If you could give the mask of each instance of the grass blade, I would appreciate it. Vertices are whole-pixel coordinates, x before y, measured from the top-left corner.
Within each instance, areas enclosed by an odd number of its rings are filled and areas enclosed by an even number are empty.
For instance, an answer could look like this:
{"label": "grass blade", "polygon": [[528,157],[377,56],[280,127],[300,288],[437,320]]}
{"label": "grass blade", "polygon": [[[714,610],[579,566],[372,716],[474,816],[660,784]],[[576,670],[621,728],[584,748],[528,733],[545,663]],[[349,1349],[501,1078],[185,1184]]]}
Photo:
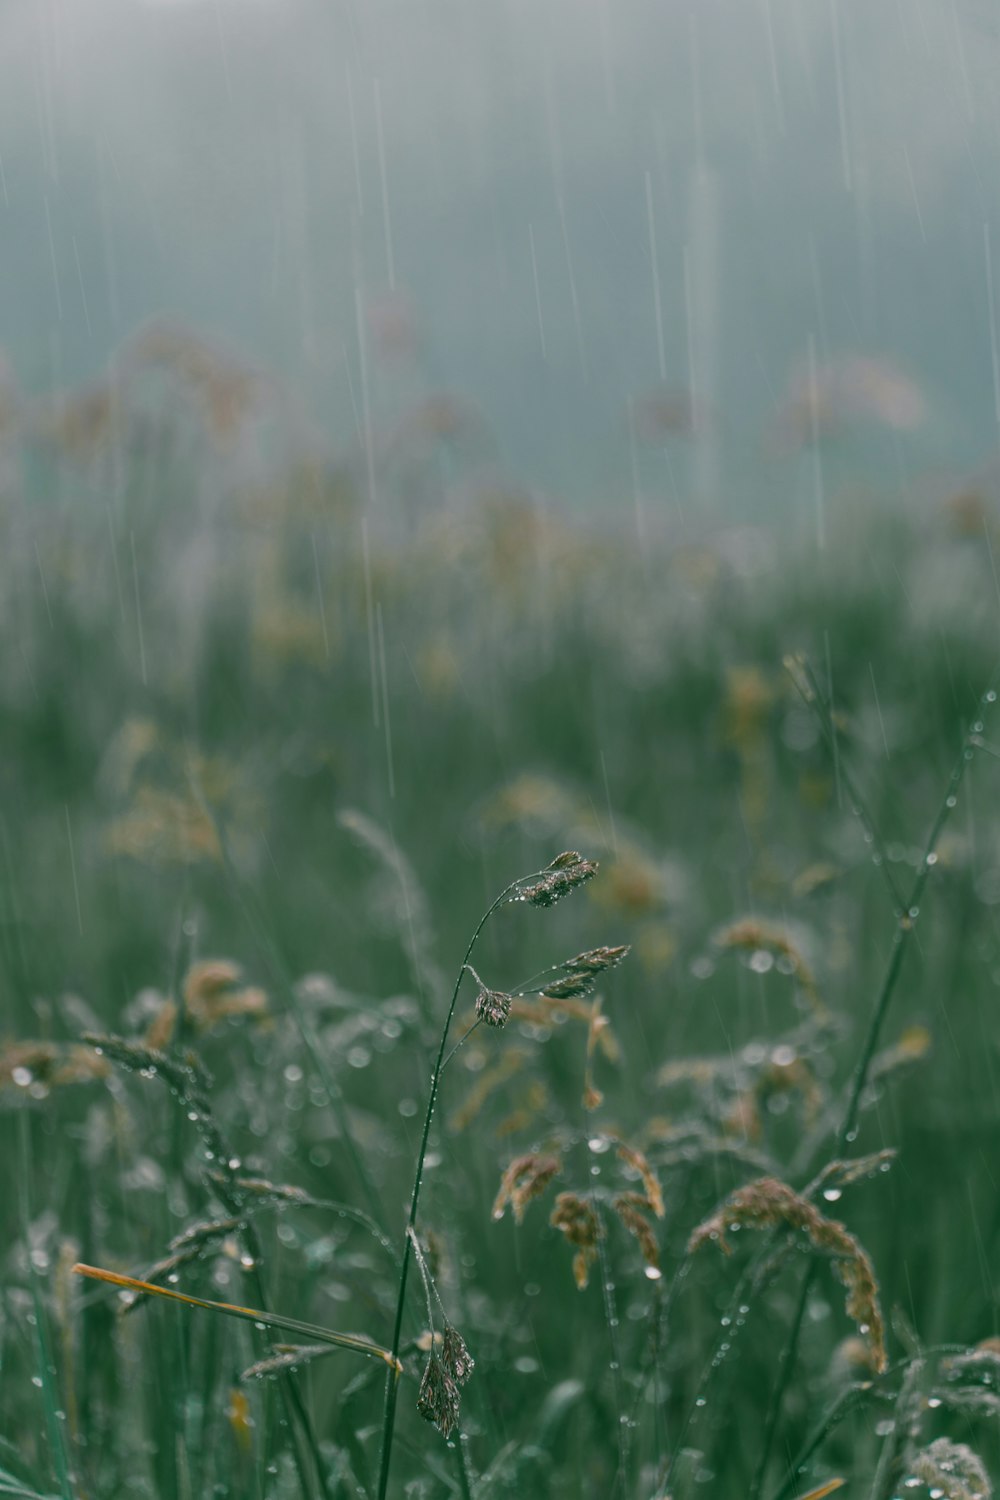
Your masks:
{"label": "grass blade", "polygon": [[364,1338],[335,1332],[309,1323],[262,1310],[195,1297],[103,1269],[77,1263],[72,1268],[73,1272],[122,1288],[170,1299],[189,1305],[239,1318],[253,1323],[303,1335],[315,1341],[329,1344],[384,1361],[398,1376],[402,1371],[401,1363],[391,1355],[390,1351]]}

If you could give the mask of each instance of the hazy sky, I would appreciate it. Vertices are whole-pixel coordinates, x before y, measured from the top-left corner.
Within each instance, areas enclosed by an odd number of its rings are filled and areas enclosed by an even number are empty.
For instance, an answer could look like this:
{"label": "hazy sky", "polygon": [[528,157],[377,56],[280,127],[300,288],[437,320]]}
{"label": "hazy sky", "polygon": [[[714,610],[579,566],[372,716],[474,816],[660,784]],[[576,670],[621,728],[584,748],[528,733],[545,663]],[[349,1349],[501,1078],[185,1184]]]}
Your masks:
{"label": "hazy sky", "polygon": [[[0,339],[23,384],[35,391],[95,373],[127,332],[153,313],[171,312],[217,332],[292,378],[333,440],[350,442],[361,363],[357,314],[395,291],[409,300],[423,329],[425,378],[474,400],[488,417],[509,467],[534,486],[587,495],[630,485],[629,401],[661,388],[693,388],[713,416],[714,438],[694,461],[674,442],[680,485],[729,486],[759,462],[759,433],[811,343],[816,362],[858,352],[896,360],[924,386],[931,416],[918,433],[893,436],[894,461],[911,470],[986,462],[998,441],[988,266],[1000,265],[1000,46],[991,7],[972,0],[301,0],[8,0],[0,14]],[[796,474],[763,467],[753,483],[797,485]],[[390,377],[368,359],[374,409]],[[642,483],[656,486],[664,464],[641,454]]]}

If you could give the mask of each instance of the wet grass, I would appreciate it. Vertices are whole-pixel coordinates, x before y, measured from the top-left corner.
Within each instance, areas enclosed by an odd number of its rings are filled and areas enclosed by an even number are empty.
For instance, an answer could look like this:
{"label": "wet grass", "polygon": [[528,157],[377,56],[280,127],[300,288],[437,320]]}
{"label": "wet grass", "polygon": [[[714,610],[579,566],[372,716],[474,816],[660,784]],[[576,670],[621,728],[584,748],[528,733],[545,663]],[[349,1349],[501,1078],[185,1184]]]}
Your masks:
{"label": "wet grass", "polygon": [[[0,1313],[0,1494],[94,1497],[490,1496],[797,1497],[842,1477],[847,1495],[976,1495],[998,1471],[997,1180],[1000,854],[992,683],[998,642],[990,515],[834,513],[825,552],[798,538],[729,530],[679,540],[654,526],[644,550],[616,523],[578,523],[512,495],[410,521],[407,538],[363,521],[349,476],[321,470],[214,493],[189,452],[169,446],[124,463],[109,506],[67,484],[58,502],[5,501],[0,878],[0,1200],[8,1205]],[[482,914],[512,881],[531,892],[563,849],[601,865],[569,900],[504,901],[464,957]],[[77,1263],[251,1312],[243,1319],[71,1274]],[[606,944],[631,950],[591,975],[574,962]]]}

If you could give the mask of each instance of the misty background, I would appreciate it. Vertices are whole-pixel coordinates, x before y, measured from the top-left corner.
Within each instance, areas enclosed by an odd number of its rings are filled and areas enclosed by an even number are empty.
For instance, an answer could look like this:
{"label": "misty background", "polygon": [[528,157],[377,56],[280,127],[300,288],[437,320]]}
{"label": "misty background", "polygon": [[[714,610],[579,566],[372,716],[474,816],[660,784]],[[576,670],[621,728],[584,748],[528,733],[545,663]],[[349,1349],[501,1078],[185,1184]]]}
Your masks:
{"label": "misty background", "polygon": [[[989,469],[1000,438],[993,282],[1000,253],[1000,42],[991,7],[957,0],[625,0],[511,0],[485,5],[462,0],[92,0],[8,0],[0,17],[0,342],[17,386],[35,397],[94,380],[128,337],[154,315],[180,319],[281,377],[329,451],[351,456],[418,391],[453,391],[482,414],[484,469],[578,504],[633,504],[764,517],[856,483],[911,498]],[[816,449],[819,427],[787,437],[787,411],[839,361],[863,358],[903,386],[887,420],[851,420]]]}

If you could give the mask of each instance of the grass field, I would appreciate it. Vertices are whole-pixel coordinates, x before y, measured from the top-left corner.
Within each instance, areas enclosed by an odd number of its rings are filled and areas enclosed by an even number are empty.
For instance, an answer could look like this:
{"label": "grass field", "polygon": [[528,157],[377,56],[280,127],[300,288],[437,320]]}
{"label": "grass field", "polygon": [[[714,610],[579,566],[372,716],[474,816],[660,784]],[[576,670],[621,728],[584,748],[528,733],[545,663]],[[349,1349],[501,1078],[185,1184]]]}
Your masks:
{"label": "grass field", "polygon": [[[0,967],[0,1494],[106,1500],[321,1496],[786,1497],[842,1491],[856,1497],[986,1496],[999,1469],[1000,721],[990,697],[1000,622],[988,497],[908,515],[845,499],[818,554],[810,526],[679,534],[654,513],[640,547],[633,512],[580,521],[512,492],[423,507],[395,529],[370,520],[362,477],[303,458],[251,482],[166,416],[106,461],[70,423],[4,503]],[[72,1274],[78,1263],[268,1314],[244,1321]],[[453,985],[461,978],[414,1223],[404,1234],[430,1089]],[[484,910],[519,881],[484,927],[463,977],[462,958]],[[565,850],[600,864],[589,868],[546,869]]]}

